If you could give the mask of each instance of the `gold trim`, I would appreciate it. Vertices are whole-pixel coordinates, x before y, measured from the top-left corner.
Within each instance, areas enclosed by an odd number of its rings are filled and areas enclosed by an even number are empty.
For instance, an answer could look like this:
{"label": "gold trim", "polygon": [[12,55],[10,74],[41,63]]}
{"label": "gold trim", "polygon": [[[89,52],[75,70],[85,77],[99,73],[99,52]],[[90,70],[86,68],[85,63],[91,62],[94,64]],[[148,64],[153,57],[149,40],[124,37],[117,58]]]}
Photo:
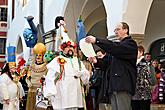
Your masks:
{"label": "gold trim", "polygon": [[33,71],[36,73],[39,73],[43,72],[47,70],[46,63],[40,65],[32,64],[31,69]]}

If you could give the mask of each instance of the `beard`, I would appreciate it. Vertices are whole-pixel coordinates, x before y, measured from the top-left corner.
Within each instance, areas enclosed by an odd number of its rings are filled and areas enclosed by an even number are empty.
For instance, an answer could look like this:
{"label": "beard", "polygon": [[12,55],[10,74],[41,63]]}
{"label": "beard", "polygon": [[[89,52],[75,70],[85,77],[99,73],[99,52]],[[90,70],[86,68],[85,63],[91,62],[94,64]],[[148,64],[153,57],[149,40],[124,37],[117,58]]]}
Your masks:
{"label": "beard", "polygon": [[73,57],[73,50],[69,50],[67,54],[65,54],[69,57]]}

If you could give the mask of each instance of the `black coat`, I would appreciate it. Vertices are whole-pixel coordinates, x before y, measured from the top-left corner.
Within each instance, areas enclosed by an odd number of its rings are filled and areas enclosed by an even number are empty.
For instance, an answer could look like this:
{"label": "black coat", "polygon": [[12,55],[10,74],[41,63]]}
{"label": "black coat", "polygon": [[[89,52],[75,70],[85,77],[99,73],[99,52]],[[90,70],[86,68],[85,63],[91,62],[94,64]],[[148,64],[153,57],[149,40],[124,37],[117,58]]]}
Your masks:
{"label": "black coat", "polygon": [[94,64],[95,70],[93,74],[96,74],[97,75],[97,79],[96,86],[94,87],[96,90],[97,95],[96,100],[97,104],[102,103],[110,103],[108,92],[109,74],[107,72],[111,63],[111,57],[112,59],[111,55],[106,54],[103,58],[97,58],[97,63]]}
{"label": "black coat", "polygon": [[137,69],[136,65],[137,57],[138,50],[136,42],[129,36],[125,38],[122,41],[118,42],[113,42],[111,41],[98,38],[96,38],[96,45],[100,47],[102,49],[107,53],[111,54],[112,56],[112,61],[110,66],[111,66],[109,70],[110,75],[109,86],[109,92],[110,94],[115,91],[118,92],[124,92],[122,91],[128,92],[132,95],[134,95],[135,91],[136,82],[137,74]]}

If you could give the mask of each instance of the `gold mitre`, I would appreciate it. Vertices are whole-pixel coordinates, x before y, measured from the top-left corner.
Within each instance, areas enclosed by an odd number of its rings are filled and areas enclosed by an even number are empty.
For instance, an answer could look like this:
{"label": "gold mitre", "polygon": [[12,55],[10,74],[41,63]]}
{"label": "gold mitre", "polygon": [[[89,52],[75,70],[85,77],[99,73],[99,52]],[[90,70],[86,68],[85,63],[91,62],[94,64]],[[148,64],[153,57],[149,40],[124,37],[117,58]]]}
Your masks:
{"label": "gold mitre", "polygon": [[38,43],[34,46],[33,50],[34,54],[40,54],[44,55],[46,51],[46,46],[42,43]]}

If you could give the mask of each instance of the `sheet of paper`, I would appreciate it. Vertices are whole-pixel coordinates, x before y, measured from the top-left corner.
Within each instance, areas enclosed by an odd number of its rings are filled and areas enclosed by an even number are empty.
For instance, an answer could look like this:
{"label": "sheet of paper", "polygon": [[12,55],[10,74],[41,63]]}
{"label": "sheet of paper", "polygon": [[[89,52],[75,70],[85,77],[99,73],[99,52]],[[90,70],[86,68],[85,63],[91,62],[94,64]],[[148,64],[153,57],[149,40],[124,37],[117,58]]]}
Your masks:
{"label": "sheet of paper", "polygon": [[79,44],[80,46],[80,48],[83,53],[86,57],[92,57],[96,56],[96,54],[93,47],[91,43],[87,43],[85,40],[85,38],[84,38],[82,39],[81,39]]}

